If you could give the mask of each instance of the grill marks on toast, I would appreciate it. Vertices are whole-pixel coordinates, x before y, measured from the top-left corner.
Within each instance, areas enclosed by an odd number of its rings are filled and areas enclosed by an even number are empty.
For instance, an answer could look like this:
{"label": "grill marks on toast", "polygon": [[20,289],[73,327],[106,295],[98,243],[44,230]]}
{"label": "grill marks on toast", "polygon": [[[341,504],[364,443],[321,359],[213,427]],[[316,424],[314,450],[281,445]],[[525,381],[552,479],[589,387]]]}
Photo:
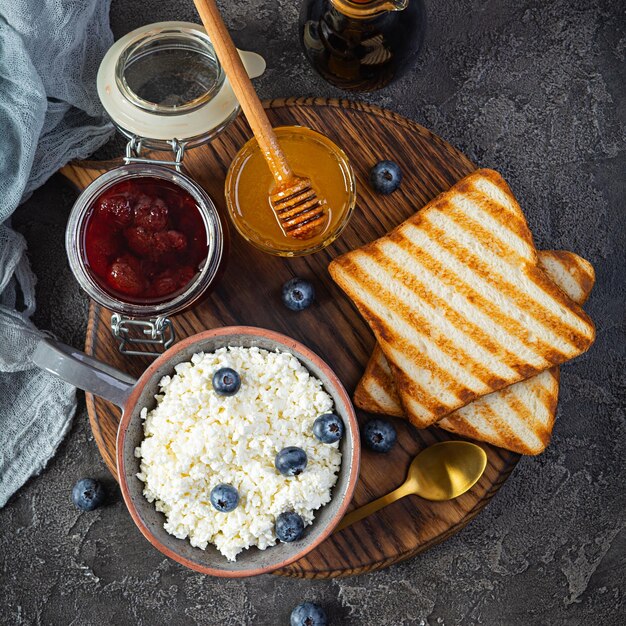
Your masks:
{"label": "grill marks on toast", "polygon": [[[470,438],[487,442],[523,454],[537,454],[544,450],[549,442],[556,414],[558,398],[559,368],[554,367],[544,372],[474,401],[440,420],[436,425],[445,430]],[[362,378],[355,391],[354,398],[356,406],[370,412],[401,417],[405,416],[390,367],[379,345],[376,345]],[[538,255],[540,265],[559,288],[576,302],[581,305],[586,301],[595,281],[593,266],[580,256],[568,251],[540,251]],[[508,400],[512,393],[519,400],[512,402]],[[500,396],[505,399],[506,403],[498,402]]]}
{"label": "grill marks on toast", "polygon": [[[585,345],[590,336],[590,320],[581,310],[572,309],[572,301],[549,280],[541,269],[534,265],[526,266],[512,262],[493,253],[485,243],[472,236],[470,229],[473,218],[462,216],[445,214],[441,211],[432,211],[426,216],[429,226],[441,234],[438,242],[441,246],[452,243],[449,249],[464,265],[474,271],[480,268],[481,277],[497,287],[503,296],[515,303],[509,307],[513,310],[518,307],[523,315],[529,315],[546,330],[550,331],[549,342],[558,345],[565,343],[562,355],[569,356],[572,352],[572,347],[578,349]],[[571,343],[562,334],[563,324],[567,325],[573,334]],[[414,229],[408,228],[408,233],[415,233]],[[555,299],[559,306],[555,307]]]}
{"label": "grill marks on toast", "polygon": [[[440,347],[427,337],[422,338],[408,322],[402,319],[401,313],[405,311],[405,307],[394,304],[392,311],[385,307],[391,300],[388,292],[381,290],[377,284],[372,285],[368,280],[358,281],[353,287],[355,296],[371,302],[371,311],[363,311],[364,317],[382,344],[387,344],[389,352],[395,353],[395,360],[407,368],[411,368],[414,358],[424,368],[430,371],[436,371],[437,375],[432,375],[432,382],[438,387],[442,402],[453,404],[458,402],[458,396],[465,388],[455,376],[463,369],[456,366],[455,361],[444,352],[445,346]],[[405,383],[415,397],[427,396],[433,391],[408,377]],[[355,263],[348,261],[345,267],[338,268],[338,273],[349,272],[349,276],[366,279],[366,273]],[[471,376],[464,376],[466,383],[478,388],[484,388],[480,381]],[[438,368],[437,357],[450,366],[452,372]],[[427,345],[431,352],[426,354],[423,350]],[[401,330],[401,337],[397,338],[397,328]],[[402,370],[397,374],[402,377]]]}
{"label": "grill marks on toast", "polygon": [[[430,237],[424,237],[421,231],[406,229],[404,248],[419,248],[426,261],[420,271],[436,283],[443,282],[447,287],[450,294],[463,294],[466,299],[464,305],[471,309],[474,320],[480,319],[486,329],[502,341],[510,344],[518,358],[523,357],[527,362],[520,364],[520,374],[527,377],[535,368],[546,367],[560,359],[563,352],[554,350],[554,344],[537,336],[533,343],[528,340],[528,321],[540,322],[542,312],[519,311],[519,306],[527,304],[505,272],[497,273],[495,269],[485,263],[469,249],[459,244],[445,249],[445,232],[433,226]],[[436,248],[436,254],[429,254],[425,248],[429,245]],[[507,304],[506,309],[498,305],[499,300]],[[405,253],[405,260],[409,261],[410,253]],[[471,264],[471,269],[467,267],[466,263]]]}
{"label": "grill marks on toast", "polygon": [[[444,215],[466,230],[475,242],[487,242],[499,251],[499,256],[513,266],[518,267],[526,262],[534,263],[536,259],[533,241],[524,221],[519,215],[505,214],[503,207],[474,193],[464,195],[456,194],[448,200],[440,204],[434,212]],[[425,214],[424,219],[428,222],[429,215]]]}
{"label": "grill marks on toast", "polygon": [[483,170],[473,173],[386,236],[332,262],[329,269],[334,279],[350,296],[373,329],[392,368],[404,407],[417,427],[424,427],[475,399],[570,359],[588,348],[595,334],[590,319],[536,267],[537,256],[525,219],[507,185],[496,172]]}
{"label": "grill marks on toast", "polygon": [[[438,241],[439,251],[444,258],[456,257],[456,268],[449,266],[450,271],[462,272],[468,280],[470,276],[476,288],[480,290],[490,285],[490,305],[499,306],[501,312],[512,316],[525,322],[529,316],[531,321],[542,326],[542,331],[548,334],[546,340],[565,357],[569,357],[575,349],[579,348],[580,340],[588,339],[590,335],[586,315],[569,314],[570,300],[548,280],[540,269],[532,266],[523,268],[503,262],[485,246],[481,244],[474,244],[475,253],[463,230],[441,213],[434,212],[433,230],[437,229],[442,235]],[[564,322],[577,336],[577,341],[571,343],[563,333]],[[411,242],[415,244],[421,232],[409,227],[406,231]],[[442,228],[436,229],[442,223],[446,231]],[[461,278],[457,272],[456,279]],[[447,244],[450,248],[443,248]]]}
{"label": "grill marks on toast", "polygon": [[[411,271],[408,262],[411,258],[405,258],[405,251],[400,247],[389,241],[390,249],[396,252],[388,255],[384,255],[384,248],[371,251],[371,258],[378,266],[377,270],[385,274],[389,274],[394,277],[401,277],[401,284],[406,287],[404,295],[406,300],[410,297],[419,298],[424,306],[432,311],[442,311],[443,332],[449,329],[450,333],[464,332],[469,341],[469,345],[486,357],[498,350],[502,350],[507,356],[507,360],[514,361],[516,354],[505,347],[499,346],[492,336],[473,320],[456,309],[453,305],[447,308],[450,303],[450,294],[444,285],[438,290],[429,287],[421,275]],[[510,375],[512,372],[506,362],[498,369],[500,375]],[[450,354],[458,357],[460,351],[456,346]],[[437,281],[437,277],[430,275],[429,279]],[[476,309],[476,315],[480,315],[480,311]],[[471,358],[468,353],[463,358]],[[408,261],[403,264],[399,261]],[[472,304],[466,301],[467,306]]]}
{"label": "grill marks on toast", "polygon": [[380,413],[397,417],[405,417],[404,411],[389,364],[379,344],[376,344],[366,367],[363,376],[359,382],[354,393],[354,403],[360,408],[373,413]]}
{"label": "grill marks on toast", "polygon": [[377,343],[367,364],[365,372],[354,392],[354,401],[356,406],[373,413],[377,413],[399,417],[404,417],[404,413],[400,399],[397,393],[394,379],[388,363],[379,345]]}
{"label": "grill marks on toast", "polygon": [[[442,357],[451,375],[455,377],[462,386],[469,386],[478,390],[497,384],[516,373],[503,362],[497,362],[492,369],[481,368],[481,364],[490,356],[489,347],[485,347],[460,328],[471,324],[454,311],[449,311],[438,318],[436,324],[430,321],[444,302],[425,290],[414,275],[405,272],[401,266],[395,263],[381,264],[382,258],[378,259],[376,252],[371,256],[357,257],[357,262],[351,266],[351,276],[364,277],[369,273],[376,276],[375,280],[368,281],[367,291],[370,297],[393,303],[394,311],[385,326],[394,327],[397,322],[396,316],[407,321],[412,326],[420,329],[420,335],[415,335],[415,343],[406,342],[402,350],[416,359],[423,355],[431,360],[433,365],[441,364]],[[469,376],[466,369],[456,365],[473,359],[476,365],[474,374]],[[419,303],[414,307],[409,307],[403,303],[413,299]],[[393,292],[385,287],[393,282],[393,277],[401,279],[393,284]],[[495,343],[489,342],[493,350],[498,348]],[[386,331],[386,334],[393,338],[393,331]],[[475,359],[473,354],[477,354],[482,360]]]}
{"label": "grill marks on toast", "polygon": [[[538,349],[534,349],[518,337],[527,332],[526,326],[518,320],[495,307],[492,301],[468,282],[458,283],[458,269],[463,267],[460,260],[456,273],[453,264],[445,264],[422,248],[422,253],[425,259],[424,265],[411,273],[418,280],[418,272],[429,285],[431,297],[436,296],[441,306],[441,315],[452,315],[465,316],[466,322],[459,326],[474,334],[475,341],[480,341],[483,336],[491,336],[491,341],[483,343],[484,347],[491,350],[492,354],[500,351],[504,358],[508,358],[507,363],[522,376],[534,371],[538,367],[546,366],[547,362],[543,354],[551,348],[550,344],[540,344]],[[399,244],[394,251],[405,264],[410,263],[410,253]],[[381,247],[392,250],[393,242],[384,242]],[[526,359],[527,363],[519,363],[520,355]],[[489,274],[485,273],[484,278],[491,281]],[[411,246],[415,242],[408,242],[405,247]],[[498,293],[494,286],[494,293]]]}
{"label": "grill marks on toast", "polygon": [[559,250],[557,251],[542,251],[540,259],[541,266],[563,292],[580,305],[585,302],[595,282],[595,272],[593,266],[585,259],[569,251]]}
{"label": "grill marks on toast", "polygon": [[[558,378],[552,373],[559,368],[555,368],[543,372],[532,379],[520,382],[486,396],[439,421],[437,426],[460,435],[484,441],[524,454],[537,454],[545,449],[549,441],[555,417],[558,394]],[[532,392],[528,387],[532,380]]]}

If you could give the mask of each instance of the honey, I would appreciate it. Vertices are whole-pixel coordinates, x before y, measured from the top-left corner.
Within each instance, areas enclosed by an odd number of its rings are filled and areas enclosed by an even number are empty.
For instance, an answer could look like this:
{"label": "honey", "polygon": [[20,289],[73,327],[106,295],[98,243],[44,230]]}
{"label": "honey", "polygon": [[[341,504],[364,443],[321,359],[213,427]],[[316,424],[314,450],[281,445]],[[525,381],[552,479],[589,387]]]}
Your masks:
{"label": "honey", "polygon": [[227,204],[232,222],[243,237],[257,247],[267,252],[283,256],[299,256],[320,250],[336,239],[344,228],[354,208],[356,199],[354,175],[344,152],[323,135],[305,127],[291,126],[275,128],[276,135],[290,165],[296,175],[309,178],[318,197],[326,199],[327,222],[324,229],[312,238],[304,240],[288,237],[283,233],[269,201],[269,195],[274,183],[271,173],[255,139],[250,140],[239,152],[232,163],[227,176],[225,191]]}

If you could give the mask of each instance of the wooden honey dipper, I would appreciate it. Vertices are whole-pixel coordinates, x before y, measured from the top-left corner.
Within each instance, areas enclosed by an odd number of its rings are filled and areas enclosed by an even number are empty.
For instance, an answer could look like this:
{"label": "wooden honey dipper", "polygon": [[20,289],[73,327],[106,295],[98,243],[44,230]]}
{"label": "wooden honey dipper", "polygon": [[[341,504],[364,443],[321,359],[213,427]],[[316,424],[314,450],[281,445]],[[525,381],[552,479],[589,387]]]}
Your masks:
{"label": "wooden honey dipper", "polygon": [[289,165],[262,105],[217,7],[215,0],[194,0],[194,3],[219,59],[274,178],[275,184],[270,193],[270,203],[280,226],[286,236],[301,239],[309,239],[322,231],[327,221],[326,200],[317,196],[310,179],[296,175]]}

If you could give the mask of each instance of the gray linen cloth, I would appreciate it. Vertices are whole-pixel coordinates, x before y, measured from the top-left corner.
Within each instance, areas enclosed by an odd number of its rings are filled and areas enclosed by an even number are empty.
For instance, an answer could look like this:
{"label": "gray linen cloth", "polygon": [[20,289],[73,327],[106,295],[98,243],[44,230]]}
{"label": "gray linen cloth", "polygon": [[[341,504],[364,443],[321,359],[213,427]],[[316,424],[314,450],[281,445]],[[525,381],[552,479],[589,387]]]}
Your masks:
{"label": "gray linen cloth", "polygon": [[10,217],[20,202],[69,160],[87,157],[110,137],[112,126],[105,118],[96,93],[95,80],[100,60],[113,41],[108,19],[110,0],[0,0],[0,507],[33,475],[43,469],[69,428],[76,405],[75,388],[32,366],[29,358],[41,334],[29,319],[35,308],[35,278],[29,267],[24,238],[10,228]]}

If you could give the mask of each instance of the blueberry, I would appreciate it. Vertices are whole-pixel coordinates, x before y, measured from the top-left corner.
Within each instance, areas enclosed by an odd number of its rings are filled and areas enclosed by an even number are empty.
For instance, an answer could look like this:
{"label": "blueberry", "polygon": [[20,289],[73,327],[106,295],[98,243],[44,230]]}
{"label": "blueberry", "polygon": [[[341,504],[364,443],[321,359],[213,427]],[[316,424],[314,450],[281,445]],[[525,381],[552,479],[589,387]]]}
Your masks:
{"label": "blueberry", "polygon": [[210,500],[215,509],[221,512],[229,512],[233,510],[237,507],[239,500],[239,495],[236,489],[230,485],[221,483],[213,488],[210,495]]}
{"label": "blueberry", "polygon": [[282,300],[284,305],[289,309],[293,311],[299,311],[304,309],[311,305],[315,298],[315,289],[311,283],[303,279],[298,278],[294,278],[284,283],[282,290]]}
{"label": "blueberry", "polygon": [[275,527],[276,535],[281,542],[292,542],[298,540],[302,536],[304,528],[304,523],[302,517],[298,514],[292,511],[280,513],[276,520]]}
{"label": "blueberry", "polygon": [[379,162],[371,169],[369,178],[370,183],[374,190],[383,195],[388,195],[397,189],[400,185],[402,178],[402,172],[398,164],[392,161],[384,160]]}
{"label": "blueberry", "polygon": [[321,416],[316,419],[313,425],[313,433],[317,439],[323,443],[333,443],[339,441],[342,437],[344,433],[344,425],[342,419],[336,415],[331,413],[321,415]]}
{"label": "blueberry", "polygon": [[76,507],[84,511],[91,511],[97,508],[103,504],[106,498],[106,492],[101,483],[94,479],[89,478],[85,478],[79,480],[74,486],[72,492],[72,500]]}
{"label": "blueberry", "polygon": [[307,456],[305,451],[298,447],[292,446],[283,449],[276,455],[275,462],[275,467],[282,475],[289,476],[297,476],[303,472],[307,465]]}
{"label": "blueberry", "polygon": [[323,608],[316,604],[309,602],[303,602],[295,607],[292,612],[290,618],[290,626],[327,626],[328,622],[326,613]]}
{"label": "blueberry", "polygon": [[380,419],[373,419],[366,423],[363,432],[363,437],[365,445],[370,449],[376,452],[384,453],[389,451],[395,444],[397,437],[396,431],[393,425],[388,421]]}
{"label": "blueberry", "polygon": [[241,385],[241,380],[239,374],[231,368],[225,367],[217,370],[214,374],[212,380],[213,388],[218,395],[227,396],[231,396],[237,393]]}

